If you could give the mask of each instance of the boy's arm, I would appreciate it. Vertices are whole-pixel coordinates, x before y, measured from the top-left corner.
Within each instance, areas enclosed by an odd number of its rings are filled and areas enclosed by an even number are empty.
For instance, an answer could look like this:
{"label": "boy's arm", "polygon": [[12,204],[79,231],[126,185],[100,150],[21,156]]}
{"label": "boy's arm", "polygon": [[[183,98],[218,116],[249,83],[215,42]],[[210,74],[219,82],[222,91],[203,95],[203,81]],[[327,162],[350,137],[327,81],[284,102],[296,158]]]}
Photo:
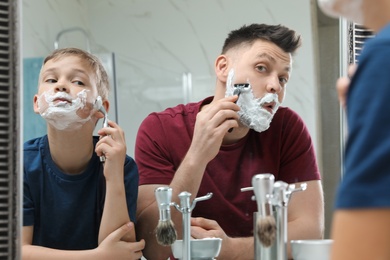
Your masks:
{"label": "boy's arm", "polygon": [[143,241],[135,243],[128,243],[121,241],[121,238],[130,232],[134,232],[134,226],[132,223],[128,223],[113,232],[100,244],[98,248],[89,250],[61,250],[32,245],[33,230],[33,226],[24,226],[22,230],[22,260],[64,260],[73,259],[84,260],[92,259],[96,260],[111,259],[140,259],[142,255],[142,250],[145,246]]}
{"label": "boy's arm", "polygon": [[[99,244],[113,231],[124,224],[130,222],[126,198],[126,193],[124,181],[124,165],[126,154],[126,145],[123,131],[116,123],[109,121],[109,127],[101,129],[98,133],[99,135],[103,136],[96,145],[96,151],[98,156],[105,155],[104,170],[104,174],[106,181],[106,191],[105,200],[102,218],[100,226],[99,237]],[[130,233],[125,236],[123,240],[130,242],[136,241],[134,228]]]}

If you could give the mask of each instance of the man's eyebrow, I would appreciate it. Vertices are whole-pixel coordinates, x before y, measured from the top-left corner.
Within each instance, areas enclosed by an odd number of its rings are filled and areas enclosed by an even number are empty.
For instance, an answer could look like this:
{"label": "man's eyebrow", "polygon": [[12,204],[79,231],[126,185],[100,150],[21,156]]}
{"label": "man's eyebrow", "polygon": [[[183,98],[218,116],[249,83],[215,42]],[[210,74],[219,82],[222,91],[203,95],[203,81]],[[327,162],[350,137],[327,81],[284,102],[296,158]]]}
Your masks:
{"label": "man's eyebrow", "polygon": [[[265,58],[269,60],[273,63],[276,63],[276,59],[272,56],[266,53],[261,53],[256,56],[259,58]],[[286,73],[287,72],[290,72],[291,70],[290,64],[289,66],[288,64],[285,68]]]}
{"label": "man's eyebrow", "polygon": [[265,58],[273,62],[274,63],[276,62],[275,58],[270,55],[266,53],[261,53],[256,56],[259,58]]}

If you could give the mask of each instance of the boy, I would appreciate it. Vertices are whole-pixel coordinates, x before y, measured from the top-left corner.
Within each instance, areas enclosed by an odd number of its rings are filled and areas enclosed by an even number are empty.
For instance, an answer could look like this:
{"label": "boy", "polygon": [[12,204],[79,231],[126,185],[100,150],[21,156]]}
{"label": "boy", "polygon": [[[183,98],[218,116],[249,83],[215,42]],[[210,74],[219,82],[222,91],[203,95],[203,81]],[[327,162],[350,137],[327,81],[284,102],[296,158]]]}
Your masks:
{"label": "boy", "polygon": [[[145,241],[135,242],[134,222],[138,189],[138,171],[134,160],[126,155],[125,137],[123,131],[116,123],[109,121],[109,126],[99,130],[100,139],[92,134],[97,122],[102,115],[95,103],[99,95],[105,110],[109,109],[108,95],[109,91],[108,77],[102,65],[96,57],[82,50],[74,48],[57,49],[45,59],[40,73],[38,93],[34,97],[34,112],[39,113],[47,122],[47,135],[28,141],[24,145],[24,192],[22,246],[22,259],[139,259],[142,255],[141,251]],[[104,164],[99,160],[99,156],[105,156]]]}

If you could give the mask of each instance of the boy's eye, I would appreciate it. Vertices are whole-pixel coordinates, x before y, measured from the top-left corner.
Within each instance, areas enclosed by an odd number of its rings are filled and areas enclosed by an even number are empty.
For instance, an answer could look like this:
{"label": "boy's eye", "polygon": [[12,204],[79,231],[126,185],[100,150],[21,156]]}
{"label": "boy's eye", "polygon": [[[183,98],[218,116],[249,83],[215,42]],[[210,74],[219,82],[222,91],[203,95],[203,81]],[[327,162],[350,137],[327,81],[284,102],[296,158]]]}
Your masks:
{"label": "boy's eye", "polygon": [[55,83],[58,81],[52,78],[49,78],[45,80],[45,82],[50,83]]}
{"label": "boy's eye", "polygon": [[85,84],[81,81],[77,80],[72,82],[75,83],[73,84],[84,86]]}

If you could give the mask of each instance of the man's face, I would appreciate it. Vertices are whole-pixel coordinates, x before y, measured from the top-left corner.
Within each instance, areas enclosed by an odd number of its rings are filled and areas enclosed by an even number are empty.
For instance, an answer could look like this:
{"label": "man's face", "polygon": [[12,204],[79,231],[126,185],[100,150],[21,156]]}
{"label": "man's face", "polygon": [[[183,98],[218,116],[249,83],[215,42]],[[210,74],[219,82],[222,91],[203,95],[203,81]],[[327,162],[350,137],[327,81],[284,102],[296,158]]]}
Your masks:
{"label": "man's face", "polygon": [[280,104],[284,99],[287,83],[290,77],[292,60],[290,54],[285,52],[275,44],[265,41],[259,40],[249,47],[242,47],[235,55],[234,61],[231,67],[234,71],[234,75],[233,84],[240,83],[250,83],[254,97],[257,98],[262,98],[268,93],[272,93],[277,95]]}
{"label": "man's face", "polygon": [[232,52],[230,56],[233,62],[230,70],[226,86],[226,96],[232,95],[236,84],[243,84],[247,83],[248,87],[242,90],[239,98],[237,102],[241,109],[238,113],[242,124],[258,132],[262,132],[268,129],[272,119],[285,95],[286,85],[289,79],[291,71],[291,55],[285,52],[273,43],[259,40],[249,47],[242,47]]}
{"label": "man's face", "polygon": [[359,24],[364,24],[364,18],[362,6],[364,0],[318,0],[319,5],[323,12],[330,16],[338,18],[340,15],[348,20],[349,20]]}
{"label": "man's face", "polygon": [[60,130],[72,130],[76,129],[91,119],[91,115],[95,112],[94,103],[97,97],[97,89],[94,74],[88,63],[75,56],[67,56],[57,59],[53,59],[46,62],[42,68],[40,76],[38,93],[34,98],[34,111],[39,114],[48,121],[51,125]]}

